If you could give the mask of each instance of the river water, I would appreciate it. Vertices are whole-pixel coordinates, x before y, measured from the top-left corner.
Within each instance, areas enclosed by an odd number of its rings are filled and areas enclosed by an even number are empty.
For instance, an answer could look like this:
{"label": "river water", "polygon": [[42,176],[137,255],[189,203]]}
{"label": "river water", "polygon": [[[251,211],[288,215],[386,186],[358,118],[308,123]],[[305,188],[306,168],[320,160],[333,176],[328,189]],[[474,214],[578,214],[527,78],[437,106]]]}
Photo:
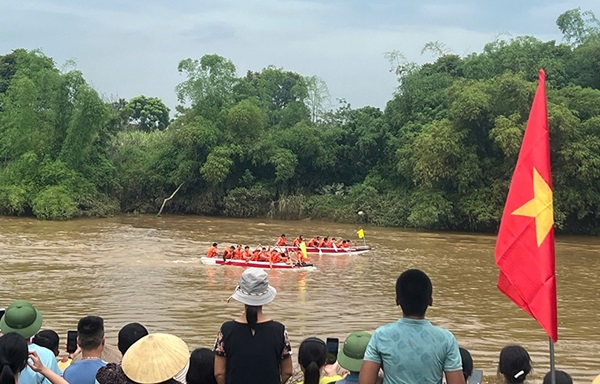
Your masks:
{"label": "river water", "polygon": [[[189,216],[124,216],[110,219],[83,219],[64,222],[39,221],[34,219],[0,217],[0,308],[17,298],[31,300],[44,314],[44,328],[55,329],[64,339],[67,329],[75,329],[79,317],[95,313],[105,319],[108,343],[115,344],[118,330],[127,322],[140,321],[152,332],[169,332],[180,336],[193,348],[202,346],[211,347],[220,324],[242,312],[241,304],[227,301],[244,269],[237,267],[201,265],[198,258],[214,240],[222,244],[271,245],[282,232],[289,237],[320,235],[356,239],[357,226],[307,221],[246,220]],[[366,226],[366,242],[374,248],[370,253],[358,256],[314,256],[317,271],[269,271],[271,284],[278,289],[277,299],[264,308],[267,315],[286,324],[295,351],[303,338],[310,336],[344,338],[350,331],[371,330],[384,323],[394,321],[401,315],[394,303],[394,284],[399,273],[408,268],[418,268],[428,272],[434,284],[434,303],[426,315],[436,324],[451,329],[461,345],[471,350],[477,368],[484,370],[486,382],[495,382],[498,353],[508,343],[518,343],[529,349],[534,365],[533,382],[539,382],[548,368],[548,339],[538,324],[496,289],[497,269],[492,255],[496,237],[485,235],[424,232]],[[589,383],[600,371],[600,328],[598,320],[600,253],[600,239],[592,237],[562,237],[557,240],[557,271],[559,302],[559,341],[556,346],[557,367],[571,373],[576,382]]]}

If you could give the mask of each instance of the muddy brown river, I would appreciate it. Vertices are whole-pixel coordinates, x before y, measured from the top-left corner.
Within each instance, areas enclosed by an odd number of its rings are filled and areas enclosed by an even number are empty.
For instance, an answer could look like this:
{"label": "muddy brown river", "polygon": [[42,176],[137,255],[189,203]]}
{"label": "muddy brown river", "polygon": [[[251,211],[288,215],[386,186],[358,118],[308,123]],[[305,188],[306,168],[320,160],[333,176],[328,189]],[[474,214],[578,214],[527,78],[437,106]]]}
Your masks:
{"label": "muddy brown river", "polygon": [[[17,298],[31,300],[44,314],[43,327],[56,330],[64,341],[67,330],[75,328],[79,317],[95,313],[105,319],[108,343],[115,344],[118,330],[127,322],[140,321],[152,332],[169,332],[180,336],[193,348],[204,346],[211,347],[220,324],[243,311],[239,303],[226,301],[234,289],[243,269],[239,267],[201,265],[199,258],[213,241],[223,244],[272,245],[279,234],[286,233],[290,237],[320,235],[349,238],[360,242],[356,235],[357,226],[309,221],[244,220],[190,216],[124,216],[110,219],[85,219],[62,222],[39,221],[34,219],[0,217],[0,308]],[[434,284],[434,304],[426,315],[436,324],[449,328],[474,357],[475,367],[484,370],[486,382],[495,382],[498,353],[508,343],[523,344],[532,356],[534,371],[531,382],[539,382],[548,368],[548,338],[537,323],[496,289],[497,270],[493,255],[495,237],[487,235],[425,232],[365,226],[366,242],[374,248],[370,253],[358,256],[314,256],[317,271],[269,271],[271,284],[278,289],[277,299],[264,308],[267,315],[286,324],[295,351],[303,338],[310,336],[344,338],[350,331],[371,330],[382,324],[396,320],[402,314],[394,304],[394,284],[399,273],[408,268],[421,268],[429,274]],[[570,373],[577,383],[589,383],[600,371],[599,289],[600,285],[600,239],[593,237],[557,237],[557,258],[559,341],[556,345],[556,366]]]}

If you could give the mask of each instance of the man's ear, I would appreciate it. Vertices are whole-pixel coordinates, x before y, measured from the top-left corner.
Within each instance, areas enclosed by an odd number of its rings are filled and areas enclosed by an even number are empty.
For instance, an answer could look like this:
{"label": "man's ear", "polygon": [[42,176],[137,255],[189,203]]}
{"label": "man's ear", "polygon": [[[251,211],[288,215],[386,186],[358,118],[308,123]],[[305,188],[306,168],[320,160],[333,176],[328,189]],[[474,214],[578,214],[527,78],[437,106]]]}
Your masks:
{"label": "man's ear", "polygon": [[395,297],[396,306],[399,306],[400,305],[398,296]]}
{"label": "man's ear", "polygon": [[429,300],[428,306],[432,306],[433,304],[433,300],[432,296]]}
{"label": "man's ear", "polygon": [[79,336],[78,338],[77,336],[76,343],[77,341],[77,346],[80,347],[81,347],[80,342]]}
{"label": "man's ear", "polygon": [[102,339],[101,345],[104,346],[106,341],[106,337],[104,335]]}

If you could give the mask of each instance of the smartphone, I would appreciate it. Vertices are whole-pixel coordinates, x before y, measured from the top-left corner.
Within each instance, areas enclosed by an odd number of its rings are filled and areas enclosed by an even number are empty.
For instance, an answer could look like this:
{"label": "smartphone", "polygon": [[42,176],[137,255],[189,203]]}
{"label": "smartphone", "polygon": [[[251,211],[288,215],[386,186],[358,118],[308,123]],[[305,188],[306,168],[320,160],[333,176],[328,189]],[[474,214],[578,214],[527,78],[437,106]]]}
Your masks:
{"label": "smartphone", "polygon": [[473,370],[471,375],[468,379],[468,384],[481,384],[483,379],[483,371],[481,370]]}
{"label": "smartphone", "polygon": [[337,361],[337,357],[339,345],[339,339],[337,338],[327,338],[326,341],[327,348],[328,352],[327,357],[327,362],[328,364],[332,364],[336,362]]}
{"label": "smartphone", "polygon": [[0,308],[0,318],[1,320],[4,315],[5,313],[5,308]]}
{"label": "smartphone", "polygon": [[68,330],[67,335],[67,347],[66,349],[67,353],[74,353],[77,349],[77,331],[75,330]]}

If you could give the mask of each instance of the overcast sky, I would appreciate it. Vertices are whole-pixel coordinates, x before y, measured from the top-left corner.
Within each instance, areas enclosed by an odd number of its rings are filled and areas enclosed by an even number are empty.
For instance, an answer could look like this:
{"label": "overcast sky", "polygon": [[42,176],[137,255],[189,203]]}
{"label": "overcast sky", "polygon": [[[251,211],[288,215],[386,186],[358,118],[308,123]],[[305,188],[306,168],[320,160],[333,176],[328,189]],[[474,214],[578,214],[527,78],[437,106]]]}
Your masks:
{"label": "overcast sky", "polygon": [[438,40],[460,55],[481,51],[484,45],[500,34],[533,35],[543,40],[561,40],[561,35],[555,24],[556,16],[569,9],[579,7],[583,10],[591,10],[600,18],[600,0],[565,1],[555,0],[446,0],[178,0],[0,0],[0,56],[18,48],[40,48],[60,66],[70,59],[75,59],[86,80],[107,99],[130,98],[140,95],[159,97],[172,109],[177,103],[174,88],[183,78],[177,71],[177,63],[184,58],[199,58],[206,54],[216,53],[232,60],[241,76],[248,70],[259,71],[270,64],[305,75],[316,75],[327,81],[332,99],[345,98],[354,108],[368,105],[384,107],[396,87],[396,81],[384,56],[385,51],[400,50],[409,60],[421,63],[432,60],[430,55],[420,55],[425,43]]}

